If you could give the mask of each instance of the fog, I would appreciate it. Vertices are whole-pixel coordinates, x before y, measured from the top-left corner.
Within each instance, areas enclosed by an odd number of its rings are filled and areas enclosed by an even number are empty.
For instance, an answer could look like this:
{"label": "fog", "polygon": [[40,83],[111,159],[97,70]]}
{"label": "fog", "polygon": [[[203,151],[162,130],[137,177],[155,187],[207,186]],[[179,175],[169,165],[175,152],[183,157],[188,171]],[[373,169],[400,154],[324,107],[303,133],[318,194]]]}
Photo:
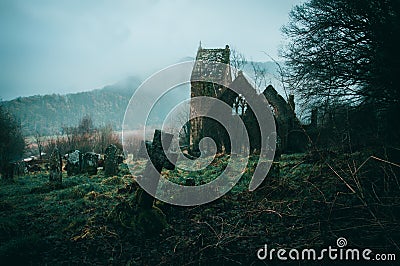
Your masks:
{"label": "fog", "polygon": [[142,80],[152,73],[179,61],[188,56],[194,57],[200,41],[203,47],[223,47],[227,44],[245,54],[247,58],[256,61],[270,61],[265,52],[277,59],[282,39],[280,29],[288,20],[288,14],[292,6],[300,0],[280,1],[159,1],[54,1],[48,0],[38,1],[2,0],[0,4],[0,69],[0,98],[6,100],[21,96],[40,94],[75,92],[96,89],[116,82],[128,76],[139,76]]}

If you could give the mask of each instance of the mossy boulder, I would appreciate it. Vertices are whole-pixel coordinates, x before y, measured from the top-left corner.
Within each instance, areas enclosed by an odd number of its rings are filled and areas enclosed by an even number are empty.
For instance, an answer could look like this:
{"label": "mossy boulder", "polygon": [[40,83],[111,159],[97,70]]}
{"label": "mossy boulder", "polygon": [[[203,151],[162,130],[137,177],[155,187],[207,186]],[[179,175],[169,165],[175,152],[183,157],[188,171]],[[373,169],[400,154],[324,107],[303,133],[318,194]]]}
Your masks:
{"label": "mossy boulder", "polygon": [[140,209],[138,210],[138,214],[134,222],[136,228],[142,231],[148,236],[157,235],[162,232],[162,230],[166,228],[167,226],[166,217],[164,213],[157,207],[154,206],[150,209]]}
{"label": "mossy boulder", "polygon": [[131,204],[126,201],[122,201],[124,202],[119,203],[110,214],[109,218],[125,227],[130,229],[139,234],[143,234],[149,237],[155,236],[161,233],[168,225],[166,221],[166,217],[164,213],[158,207],[154,206],[147,208],[137,207],[136,204]]}

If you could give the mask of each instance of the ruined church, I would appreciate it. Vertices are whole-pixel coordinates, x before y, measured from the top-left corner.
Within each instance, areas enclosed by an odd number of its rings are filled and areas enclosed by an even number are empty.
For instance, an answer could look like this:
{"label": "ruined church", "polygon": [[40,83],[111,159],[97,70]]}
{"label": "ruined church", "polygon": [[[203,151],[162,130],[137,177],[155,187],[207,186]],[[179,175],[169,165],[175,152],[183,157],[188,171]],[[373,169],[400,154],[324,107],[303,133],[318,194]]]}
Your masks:
{"label": "ruined church", "polygon": [[[230,49],[227,44],[223,49],[203,49],[200,44],[197,52],[196,59],[191,75],[191,97],[197,97],[204,96],[217,98],[232,107],[232,115],[239,115],[245,124],[246,130],[250,140],[250,146],[251,152],[258,152],[261,150],[259,124],[263,121],[257,121],[252,110],[246,103],[246,99],[227,87],[235,88],[235,91],[254,90],[255,89],[240,70],[236,78],[232,79],[230,63]],[[271,108],[275,120],[277,137],[277,146],[280,152],[284,152],[291,151],[296,148],[296,134],[299,130],[299,123],[294,111],[295,109],[294,96],[290,95],[287,101],[274,89],[272,85],[268,85],[262,93],[269,103],[264,108]],[[218,152],[223,152],[230,153],[230,149],[231,145],[228,134],[224,128],[219,123],[212,119],[205,117],[197,117],[190,120],[189,136],[190,148],[194,154],[198,152],[199,142],[202,138],[207,137],[213,138],[216,144]],[[218,69],[211,69],[209,68],[212,63],[220,63]],[[197,106],[191,105],[191,118],[196,111]],[[207,82],[207,77],[213,75],[213,82]],[[211,112],[212,107],[209,107]]]}

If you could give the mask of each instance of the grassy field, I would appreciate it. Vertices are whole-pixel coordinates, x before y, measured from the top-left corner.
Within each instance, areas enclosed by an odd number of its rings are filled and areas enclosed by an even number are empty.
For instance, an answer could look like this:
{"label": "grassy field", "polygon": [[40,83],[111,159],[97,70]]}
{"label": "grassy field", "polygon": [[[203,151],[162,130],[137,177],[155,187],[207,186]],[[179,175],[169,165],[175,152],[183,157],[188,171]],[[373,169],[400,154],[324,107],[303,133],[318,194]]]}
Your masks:
{"label": "grassy field", "polygon": [[[53,187],[48,184],[48,174],[44,172],[15,178],[13,182],[2,181],[0,185],[0,257],[2,265],[163,265],[246,265],[261,263],[256,256],[257,250],[267,244],[272,248],[313,248],[318,249],[335,246],[337,237],[345,237],[350,247],[371,248],[374,252],[399,253],[400,235],[400,194],[393,175],[385,175],[383,169],[387,169],[385,163],[367,159],[370,154],[330,155],[321,160],[305,154],[283,155],[279,165],[280,171],[269,174],[262,187],[251,193],[247,189],[257,157],[252,157],[242,178],[233,190],[214,202],[196,207],[176,207],[156,201],[156,205],[165,213],[168,227],[159,234],[150,235],[122,223],[115,215],[116,211],[134,202],[136,185],[135,178],[143,169],[145,161],[131,162],[135,170],[132,175],[123,163],[117,176],[105,177],[101,171],[95,176],[82,175],[69,177],[64,174],[62,186]],[[217,176],[224,168],[229,157],[224,156],[195,176],[196,184],[207,182]],[[163,171],[163,175],[178,183],[183,182],[187,173],[178,169],[171,171]],[[302,261],[297,263],[309,265],[313,262]],[[362,166],[354,175],[353,169]],[[355,163],[349,167],[348,162]]]}

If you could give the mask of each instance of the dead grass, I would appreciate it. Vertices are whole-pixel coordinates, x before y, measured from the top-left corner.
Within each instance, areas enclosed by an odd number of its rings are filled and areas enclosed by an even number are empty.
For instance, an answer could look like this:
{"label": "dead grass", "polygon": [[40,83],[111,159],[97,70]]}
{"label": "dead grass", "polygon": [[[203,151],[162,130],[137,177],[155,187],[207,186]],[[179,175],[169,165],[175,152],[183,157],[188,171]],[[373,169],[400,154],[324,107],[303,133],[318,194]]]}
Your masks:
{"label": "dead grass", "polygon": [[[133,200],[134,177],[123,172],[117,176],[106,178],[100,173],[95,176],[83,176],[63,177],[63,187],[50,189],[47,184],[48,178],[43,175],[17,177],[13,183],[0,185],[0,239],[2,243],[0,258],[12,261],[23,250],[27,250],[25,257],[21,257],[23,264],[98,264],[185,265],[189,264],[204,265],[247,265],[258,263],[255,252],[265,244],[272,248],[325,248],[330,245],[334,247],[337,237],[346,237],[351,247],[371,248],[376,252],[397,253],[400,236],[400,195],[395,166],[382,159],[378,160],[367,153],[352,155],[338,155],[327,160],[310,160],[302,153],[282,157],[279,176],[268,176],[262,187],[251,193],[247,189],[257,157],[251,158],[249,166],[239,183],[223,197],[211,203],[195,207],[177,207],[157,202],[157,206],[165,213],[169,226],[159,235],[148,237],[109,219],[109,215],[118,206],[124,206]],[[212,167],[195,175],[196,184],[215,178],[224,168],[227,158],[223,158]],[[169,178],[182,183],[186,177],[184,170],[164,171]],[[136,169],[142,168],[144,163],[139,161]]]}

